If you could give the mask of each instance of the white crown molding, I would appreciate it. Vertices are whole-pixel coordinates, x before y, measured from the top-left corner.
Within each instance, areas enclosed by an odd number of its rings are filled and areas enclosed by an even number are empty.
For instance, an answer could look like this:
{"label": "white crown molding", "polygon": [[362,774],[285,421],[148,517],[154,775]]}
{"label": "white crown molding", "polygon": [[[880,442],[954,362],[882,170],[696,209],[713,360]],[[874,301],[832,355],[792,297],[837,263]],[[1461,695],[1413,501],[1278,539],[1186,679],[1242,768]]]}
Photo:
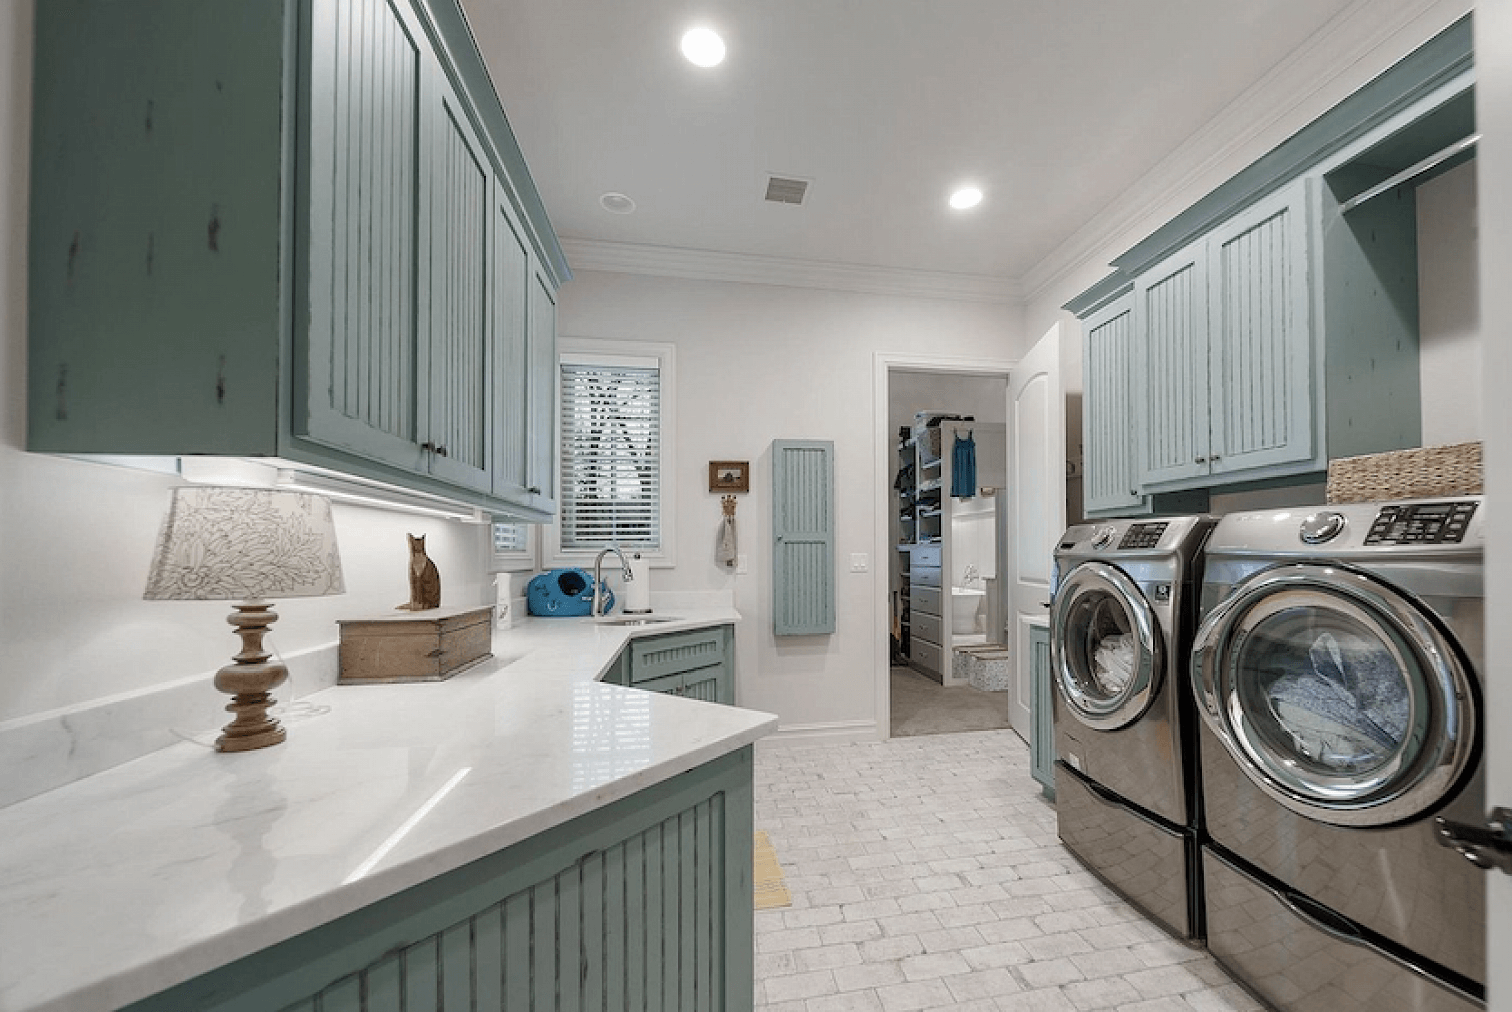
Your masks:
{"label": "white crown molding", "polygon": [[1023,300],[1021,285],[1006,278],[886,268],[768,256],[571,238],[559,240],[573,271],[594,271],[749,284],[758,284],[955,301],[1020,304]]}
{"label": "white crown molding", "polygon": [[[1268,141],[1267,150],[1296,131],[1277,129],[1313,99],[1342,83],[1344,91],[1326,104],[1332,105],[1472,10],[1474,0],[1356,0],[1220,112],[1024,275],[1018,286],[1027,301],[1037,299],[1113,245],[1115,255],[1144,237],[1133,232],[1190,191],[1211,191],[1232,174],[1230,161],[1259,142]],[[1361,80],[1355,80],[1358,65],[1382,62],[1370,58],[1379,52],[1386,57],[1385,63]],[[1404,33],[1431,16],[1431,30],[1425,36],[1420,29],[1404,39]]]}

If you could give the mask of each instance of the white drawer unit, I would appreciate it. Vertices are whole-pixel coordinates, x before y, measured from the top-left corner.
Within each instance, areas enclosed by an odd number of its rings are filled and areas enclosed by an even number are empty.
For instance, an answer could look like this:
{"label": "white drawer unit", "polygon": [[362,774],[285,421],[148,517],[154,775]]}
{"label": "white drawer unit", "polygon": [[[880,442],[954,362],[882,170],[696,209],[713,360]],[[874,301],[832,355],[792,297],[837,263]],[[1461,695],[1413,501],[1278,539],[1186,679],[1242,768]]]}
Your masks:
{"label": "white drawer unit", "polygon": [[921,566],[916,563],[910,573],[911,582],[916,587],[932,587],[938,589],[941,585],[941,570],[939,566]]}
{"label": "white drawer unit", "polygon": [[[937,617],[943,615],[942,604],[942,590],[937,586],[917,586],[911,590],[911,600],[912,610],[916,613],[926,613]],[[938,636],[929,638],[938,640]]]}
{"label": "white drawer unit", "polygon": [[941,545],[936,543],[933,544],[921,544],[910,546],[913,567],[940,567],[942,558]]}
{"label": "white drawer unit", "polygon": [[910,653],[910,660],[913,666],[926,673],[941,676],[943,669],[943,648],[938,644],[921,639],[916,636],[913,640]]}
{"label": "white drawer unit", "polygon": [[937,646],[942,642],[942,619],[940,615],[930,614],[916,610],[913,614],[912,630],[916,641],[926,641]]}

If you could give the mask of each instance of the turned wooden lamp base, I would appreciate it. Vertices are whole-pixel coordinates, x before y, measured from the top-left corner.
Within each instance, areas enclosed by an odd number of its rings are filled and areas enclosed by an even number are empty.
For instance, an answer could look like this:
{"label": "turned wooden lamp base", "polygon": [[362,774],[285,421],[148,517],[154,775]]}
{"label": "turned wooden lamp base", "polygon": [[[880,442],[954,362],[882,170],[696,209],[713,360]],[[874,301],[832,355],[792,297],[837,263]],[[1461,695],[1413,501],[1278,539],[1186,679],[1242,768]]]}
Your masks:
{"label": "turned wooden lamp base", "polygon": [[225,709],[235,717],[224,729],[214,745],[219,752],[249,751],[278,744],[286,739],[285,729],[266,711],[276,702],[270,693],[287,679],[287,668],[281,663],[268,661],[271,655],[262,649],[262,640],[268,629],[277,619],[270,602],[263,600],[239,602],[227,620],[242,639],[242,650],[233,657],[235,662],[220,669],[213,680],[216,688],[234,697]]}

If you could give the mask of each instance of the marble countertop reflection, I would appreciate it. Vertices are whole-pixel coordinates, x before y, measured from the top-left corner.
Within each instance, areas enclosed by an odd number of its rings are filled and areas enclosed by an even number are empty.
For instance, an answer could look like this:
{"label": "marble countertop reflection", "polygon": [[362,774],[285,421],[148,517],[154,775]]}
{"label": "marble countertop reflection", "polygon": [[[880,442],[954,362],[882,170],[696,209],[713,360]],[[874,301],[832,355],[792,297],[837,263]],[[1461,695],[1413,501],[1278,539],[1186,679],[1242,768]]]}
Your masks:
{"label": "marble countertop reflection", "polygon": [[611,626],[584,619],[530,619],[495,634],[494,659],[440,683],[340,686],[303,698],[281,716],[290,735],[283,745],[237,756],[213,752],[214,732],[0,810],[0,1012],[110,1011],[346,914],[751,743],[776,728],[774,715],[599,683],[597,679],[632,637],[739,621],[733,608],[679,610],[680,621],[637,627]]}

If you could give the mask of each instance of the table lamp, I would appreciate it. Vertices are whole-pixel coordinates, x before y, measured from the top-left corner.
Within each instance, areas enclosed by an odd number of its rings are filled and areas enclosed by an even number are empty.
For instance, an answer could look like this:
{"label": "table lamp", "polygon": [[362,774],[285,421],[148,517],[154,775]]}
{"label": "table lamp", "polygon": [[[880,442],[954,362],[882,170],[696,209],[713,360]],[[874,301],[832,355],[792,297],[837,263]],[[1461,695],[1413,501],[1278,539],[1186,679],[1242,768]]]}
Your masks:
{"label": "table lamp", "polygon": [[251,751],[280,743],[287,737],[284,729],[267,711],[274,701],[270,692],[287,679],[287,669],[262,648],[262,638],[277,617],[267,599],[340,594],[345,590],[329,500],[310,493],[242,487],[187,486],[174,489],[156,547],[144,597],[149,600],[236,600],[228,620],[242,639],[242,650],[215,675],[214,685],[234,698],[225,708],[234,715],[214,745],[221,752]]}

